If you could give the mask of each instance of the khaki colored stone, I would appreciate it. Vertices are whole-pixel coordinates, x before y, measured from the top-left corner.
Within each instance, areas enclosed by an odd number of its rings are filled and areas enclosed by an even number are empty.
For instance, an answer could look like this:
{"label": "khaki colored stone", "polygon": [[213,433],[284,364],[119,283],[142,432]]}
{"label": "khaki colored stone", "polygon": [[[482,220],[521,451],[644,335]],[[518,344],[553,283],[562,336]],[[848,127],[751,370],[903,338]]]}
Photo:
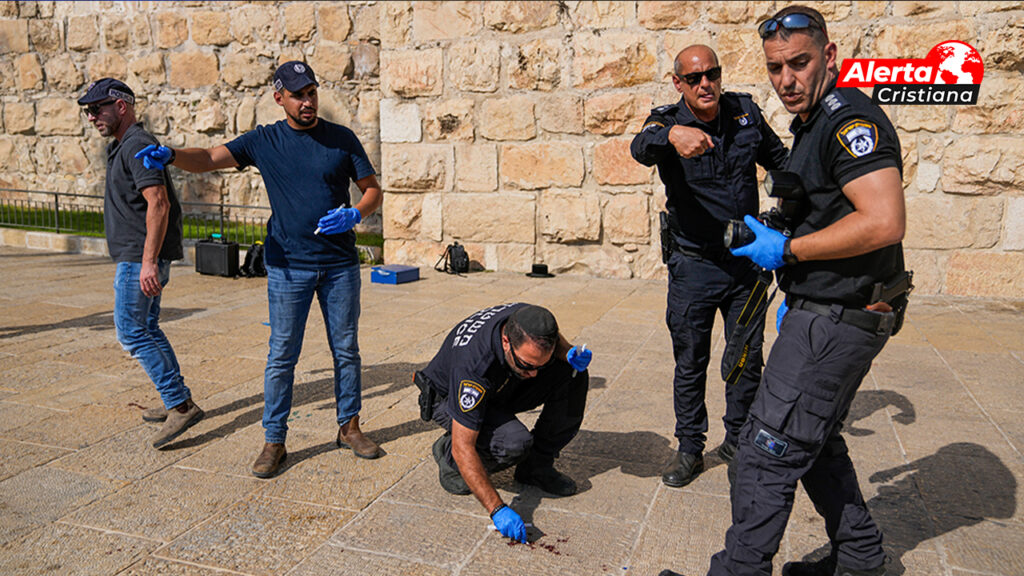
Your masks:
{"label": "khaki colored stone", "polygon": [[192,128],[197,131],[206,133],[211,132],[222,132],[225,128],[227,124],[227,117],[223,109],[223,105],[219,102],[209,99],[203,99],[198,106],[195,112]]}
{"label": "khaki colored stone", "polygon": [[[529,194],[500,193],[502,194],[462,194],[446,196],[443,211],[446,235],[465,241],[508,242],[531,243],[535,242],[535,198]],[[485,205],[487,209],[481,209]]]}
{"label": "khaki colored stone", "polygon": [[894,124],[900,129],[909,131],[926,130],[933,132],[940,132],[948,129],[950,121],[951,107],[943,106],[927,106],[910,105],[897,107]]}
{"label": "khaki colored stone", "polygon": [[81,135],[83,126],[81,113],[77,104],[74,100],[65,98],[45,98],[37,102],[36,124],[35,129],[38,135]]}
{"label": "khaki colored stone", "polygon": [[750,24],[771,16],[775,10],[772,2],[764,1],[750,1],[746,2],[718,2],[707,4],[707,18],[712,22],[726,24]]}
{"label": "khaki colored stone", "polygon": [[567,142],[535,142],[526,144],[508,144],[501,147],[499,166],[500,179],[503,186],[521,189],[540,189],[554,186],[565,187],[577,187],[582,184],[584,175],[584,164],[582,152],[578,144]]}
{"label": "khaki colored stone", "polygon": [[89,51],[96,48],[99,35],[98,24],[96,16],[92,15],[80,15],[78,16],[71,16],[68,20],[66,32],[66,45],[69,50],[80,51]]}
{"label": "khaki colored stone", "polygon": [[650,240],[650,221],[649,200],[647,194],[623,194],[610,196],[605,204],[603,223],[605,234],[612,243],[619,244],[628,243],[647,244]]}
{"label": "khaki colored stone", "polygon": [[150,23],[145,14],[135,14],[129,18],[131,25],[132,34],[135,44],[140,47],[149,45],[151,41]]}
{"label": "khaki colored stone", "polygon": [[977,42],[975,26],[971,20],[948,20],[931,23],[900,26],[887,26],[882,28],[875,39],[867,56],[878,58],[924,58],[932,47],[946,40],[953,39],[960,40],[973,45]]}
{"label": "khaki colored stone", "polygon": [[130,30],[128,22],[123,17],[108,17],[103,18],[103,30],[105,43],[105,47],[109,50],[120,50],[128,47],[130,40]]}
{"label": "khaki colored stone", "polygon": [[[1024,69],[1024,55],[1019,47],[1024,45],[1024,18],[1018,17],[1012,26],[1004,26],[990,32],[986,38],[984,44],[980,49],[986,68],[1015,71],[1019,72]],[[982,84],[983,91],[988,80],[987,75]]]}
{"label": "khaki colored stone", "polygon": [[403,102],[398,99],[382,99],[380,103],[380,138],[382,142],[419,142],[422,137],[420,110],[418,104],[414,102]]}
{"label": "khaki colored stone", "polygon": [[498,87],[498,82],[500,67],[500,49],[497,42],[482,42],[473,41],[454,44],[449,48],[449,61],[448,74],[449,82],[460,90],[476,92],[494,92]]}
{"label": "khaki colored stone", "polygon": [[[351,126],[354,113],[349,99],[351,95],[346,90],[337,88],[322,88],[318,91],[320,104],[318,112],[319,116],[329,121],[347,126]],[[366,153],[370,153],[369,148]],[[378,136],[374,133],[374,137]]]}
{"label": "khaki colored stone", "polygon": [[481,3],[473,1],[468,2],[460,1],[429,1],[427,2],[416,2],[413,9],[412,22],[413,40],[417,43],[425,43],[443,39],[462,39],[474,36],[481,27]]}
{"label": "khaki colored stone", "polygon": [[[46,53],[57,51],[61,48],[61,37],[60,30],[56,22],[39,20],[32,20],[28,22],[29,37],[31,40],[32,49],[37,52]],[[0,22],[0,38],[2,38],[4,25]],[[3,46],[3,40],[0,40],[0,46]],[[0,48],[0,52],[4,51]]]}
{"label": "khaki colored stone", "polygon": [[131,61],[128,66],[130,72],[143,82],[143,86],[155,86],[165,83],[166,76],[162,52],[155,52],[135,58]]}
{"label": "khaki colored stone", "polygon": [[413,15],[412,3],[408,1],[383,2],[381,17],[380,33],[382,46],[386,48],[398,48],[406,45],[410,41]]}
{"label": "khaki colored stone", "polygon": [[447,145],[403,144],[392,144],[384,143],[382,147],[382,167],[381,171],[384,176],[384,188],[391,190],[430,191],[447,191],[451,189],[454,158],[452,147]]}
{"label": "khaki colored stone", "polygon": [[313,36],[315,30],[316,24],[315,6],[310,3],[293,3],[285,5],[283,10],[284,18],[284,36],[286,41],[303,42],[309,41]]}
{"label": "khaki colored stone", "polygon": [[43,70],[36,55],[32,53],[20,55],[15,61],[15,66],[17,70],[17,86],[20,91],[38,90],[43,88]]}
{"label": "khaki colored stone", "polygon": [[727,85],[736,84],[758,84],[768,80],[765,73],[764,54],[756,31],[749,26],[721,29],[718,38],[718,56],[723,69],[723,84]]}
{"label": "khaki colored stone", "polygon": [[325,81],[339,82],[352,77],[353,69],[351,52],[346,45],[322,44],[317,46],[313,55],[308,60],[321,82]]}
{"label": "khaki colored stone", "polygon": [[717,51],[717,43],[713,40],[709,31],[703,30],[689,32],[666,32],[664,36],[663,45],[666,57],[659,60],[663,61],[659,65],[659,77],[662,83],[660,90],[671,91],[668,98],[660,99],[658,101],[679,101],[679,94],[675,92],[671,79],[674,72],[674,62],[676,57],[684,48],[696,44],[706,45]]}
{"label": "khaki colored stone", "polygon": [[484,2],[484,22],[486,27],[495,30],[516,33],[533,31],[556,25],[558,21],[558,2],[544,1],[505,1],[501,2]]}
{"label": "khaki colored stone", "polygon": [[[235,88],[265,86],[270,84],[274,70],[270,61],[261,61],[257,55],[247,50],[239,50],[241,51],[228,53],[223,55],[222,77],[225,83]],[[315,69],[319,75],[321,70]]]}
{"label": "khaki colored stone", "polygon": [[579,245],[545,245],[538,248],[538,261],[547,263],[549,271],[560,274],[569,274],[590,275],[605,278],[629,279],[634,275],[619,249],[611,246]]}
{"label": "khaki colored stone", "polygon": [[514,96],[509,98],[497,99],[488,99],[483,102],[480,116],[478,120],[479,135],[491,140],[527,140],[533,138],[536,132],[533,100],[525,96]]}
{"label": "khaki colored stone", "polygon": [[182,14],[172,11],[163,11],[155,14],[154,19],[155,41],[158,48],[164,49],[177,47],[186,41],[188,37],[188,30],[187,19]]}
{"label": "khaki colored stone", "polygon": [[966,16],[973,16],[991,14],[1008,11],[1016,11],[1021,9],[1019,1],[1007,0],[1005,1],[985,1],[965,2],[957,6],[960,12]]}
{"label": "khaki colored stone", "polygon": [[539,127],[546,132],[558,133],[579,134],[583,132],[583,103],[580,98],[567,95],[554,95],[540,98],[537,105],[537,118]]}
{"label": "khaki colored stone", "polygon": [[650,182],[652,169],[635,161],[630,152],[630,145],[631,139],[607,139],[595,145],[593,149],[593,167],[592,172],[594,179],[598,184],[615,186],[620,185],[645,184]]}
{"label": "khaki colored stone", "polygon": [[844,1],[838,1],[820,0],[818,1],[807,2],[803,5],[809,6],[819,11],[829,25],[844,19],[850,16],[852,12],[852,2],[848,0]]}
{"label": "khaki colored stone", "polygon": [[561,243],[578,242],[583,241],[592,242],[600,240],[601,206],[598,198],[594,193],[574,192],[561,192],[548,190],[540,194],[538,208],[541,232],[547,241]]}
{"label": "khaki colored stone", "polygon": [[457,99],[434,102],[428,105],[425,120],[425,130],[428,138],[433,140],[472,141],[474,136],[473,118],[474,102],[468,99]]}
{"label": "khaki colored stone", "polygon": [[414,241],[397,239],[385,241],[383,259],[385,264],[394,263],[432,267],[437,260],[439,255],[443,252],[444,246],[440,241]]}
{"label": "khaki colored stone", "polygon": [[481,192],[488,192],[496,190],[498,183],[497,176],[498,170],[496,146],[487,144],[462,144],[455,147],[456,191]]}
{"label": "khaki colored stone", "polygon": [[273,123],[284,118],[284,115],[281,106],[276,103],[273,94],[273,90],[265,90],[257,101],[255,107],[255,120],[257,125],[264,125]]}
{"label": "khaki colored stone", "polygon": [[317,31],[322,39],[334,42],[344,42],[348,37],[353,26],[349,17],[347,3],[329,3],[319,5],[317,17],[318,22]]}
{"label": "khaki colored stone", "polygon": [[3,109],[3,121],[6,133],[11,134],[29,134],[33,132],[35,121],[35,108],[33,103],[29,102],[5,102]]}
{"label": "khaki colored stone", "polygon": [[976,297],[1014,298],[1019,300],[1024,294],[1024,253],[993,253],[973,251],[959,251],[953,253],[949,259],[945,288],[946,294]]}
{"label": "khaki colored stone", "polygon": [[234,39],[245,46],[260,40],[271,43],[280,43],[282,36],[281,29],[276,6],[262,3],[258,4],[247,4],[231,11],[231,33]]}
{"label": "khaki colored stone", "polygon": [[584,108],[584,117],[587,131],[597,134],[608,135],[639,132],[644,120],[648,115],[652,105],[652,100],[648,95],[629,93],[611,93],[598,96],[586,101]]}
{"label": "khaki colored stone", "polygon": [[19,14],[18,2],[14,0],[5,0],[0,3],[0,18],[17,18]]}
{"label": "khaki colored stone", "polygon": [[118,53],[115,52],[91,53],[87,60],[87,69],[89,77],[94,81],[105,77],[109,77],[122,79],[126,77],[128,68],[127,63],[123,57]]}
{"label": "khaki colored stone", "polygon": [[0,53],[21,53],[29,51],[29,45],[28,26],[27,21],[21,20],[0,20]]}
{"label": "khaki colored stone", "polygon": [[219,75],[217,56],[212,53],[194,51],[190,52],[178,52],[170,53],[168,57],[169,63],[169,84],[173,87],[185,89],[191,89],[212,86],[217,83]]}
{"label": "khaki colored stone", "polygon": [[618,28],[625,27],[634,21],[635,9],[631,3],[621,2],[579,1],[571,4],[571,19],[577,26],[585,28]]}
{"label": "khaki colored stone", "polygon": [[857,13],[863,20],[870,20],[882,17],[885,14],[886,8],[889,3],[890,2],[873,0],[874,1],[860,1],[856,2],[856,7]]}
{"label": "khaki colored stone", "polygon": [[509,86],[514,89],[551,91],[559,86],[561,63],[560,49],[561,43],[556,40],[538,39],[518,47],[515,63],[509,70]]}
{"label": "khaki colored stone", "polygon": [[[991,248],[998,242],[1003,211],[1003,200],[999,198],[975,198],[955,196],[947,194],[927,194],[908,198],[906,202],[908,218],[904,246],[915,249],[938,249],[945,250],[965,248]],[[949,232],[955,230],[955,234]]]}
{"label": "khaki colored stone", "polygon": [[675,1],[647,1],[637,3],[637,17],[640,25],[652,30],[687,28],[700,22],[703,17],[701,6],[693,2]]}
{"label": "khaki colored stone", "polygon": [[864,30],[863,26],[859,24],[838,24],[828,26],[830,40],[837,44],[838,52],[838,57],[840,62],[846,58],[857,58],[862,57]]}
{"label": "khaki colored stone", "polygon": [[58,164],[61,172],[65,174],[82,174],[89,168],[89,162],[77,139],[60,139],[60,144],[54,150],[57,156]]}
{"label": "khaki colored stone", "polygon": [[385,193],[382,208],[383,233],[387,239],[416,239],[420,234],[420,223],[424,199],[426,195],[414,194],[403,194]]}
{"label": "khaki colored stone", "polygon": [[904,255],[907,269],[914,272],[913,281],[915,285],[914,294],[942,294],[948,263],[949,252],[934,250],[917,250],[904,248]]}
{"label": "khaki colored stone", "polygon": [[441,95],[443,88],[442,76],[443,64],[442,49],[384,51],[381,55],[382,69],[389,71],[381,77],[382,89],[386,95],[392,94],[404,97],[429,96]]}
{"label": "khaki colored stone", "polygon": [[1001,246],[1002,250],[1015,250],[1019,251],[1024,250],[1024,198],[1018,197],[1007,198],[1006,211],[1003,221],[1003,229],[1004,231]]}
{"label": "khaki colored stone", "polygon": [[1024,138],[1005,136],[987,137],[970,136],[957,139],[947,150],[944,156],[942,183],[943,191],[948,192],[971,194],[992,194],[1003,192],[1019,191],[1024,185]]}
{"label": "khaki colored stone", "polygon": [[656,71],[656,51],[648,41],[633,34],[579,34],[574,39],[574,49],[573,74],[574,86],[578,88],[596,88],[627,87],[652,81]]}
{"label": "khaki colored stone", "polygon": [[354,79],[359,80],[373,78],[379,76],[379,47],[373,44],[366,43],[362,43],[353,48],[352,52],[353,72]]}
{"label": "khaki colored stone", "polygon": [[231,29],[231,17],[228,12],[204,10],[191,13],[192,25],[192,40],[199,45],[207,45],[226,46],[232,41]]}
{"label": "khaki colored stone", "polygon": [[382,10],[381,2],[372,4],[360,6],[353,15],[353,27],[359,40],[363,42],[371,42],[379,46],[380,34],[380,26]]}
{"label": "khaki colored stone", "polygon": [[244,97],[237,106],[235,117],[235,132],[242,133],[254,129],[256,125],[255,121],[256,115],[256,100],[251,97]]}
{"label": "khaki colored stone", "polygon": [[950,18],[956,15],[956,3],[948,2],[906,1],[893,2],[893,16],[900,17]]}
{"label": "khaki colored stone", "polygon": [[982,81],[977,105],[967,106],[950,106],[942,108],[952,109],[954,116],[952,130],[958,133],[1011,133],[1018,134],[1024,131],[1024,82],[1019,75],[989,74]]}

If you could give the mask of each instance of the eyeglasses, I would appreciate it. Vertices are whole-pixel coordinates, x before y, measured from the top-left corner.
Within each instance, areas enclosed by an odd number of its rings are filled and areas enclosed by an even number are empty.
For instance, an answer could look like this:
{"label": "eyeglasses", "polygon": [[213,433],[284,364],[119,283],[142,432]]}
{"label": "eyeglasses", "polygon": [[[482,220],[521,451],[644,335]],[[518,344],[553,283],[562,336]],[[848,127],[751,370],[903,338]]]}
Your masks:
{"label": "eyeglasses", "polygon": [[772,36],[778,31],[780,27],[789,30],[804,30],[810,28],[815,28],[824,32],[823,26],[810,16],[803,13],[791,13],[779,19],[771,18],[761,23],[758,28],[758,34],[762,39],[766,39]]}
{"label": "eyeglasses", "polygon": [[509,343],[509,350],[514,363],[516,367],[525,372],[536,371],[540,370],[550,362],[550,358],[545,364],[538,366],[533,365],[522,362],[515,353],[514,347]]}
{"label": "eyeglasses", "polygon": [[93,116],[97,116],[103,108],[116,102],[116,100],[110,100],[103,102],[89,105],[82,108],[83,115],[84,114]]}
{"label": "eyeglasses", "polygon": [[720,65],[704,71],[695,72],[679,76],[678,77],[689,86],[696,86],[702,81],[702,77],[706,76],[709,81],[714,82],[720,79],[722,70]]}

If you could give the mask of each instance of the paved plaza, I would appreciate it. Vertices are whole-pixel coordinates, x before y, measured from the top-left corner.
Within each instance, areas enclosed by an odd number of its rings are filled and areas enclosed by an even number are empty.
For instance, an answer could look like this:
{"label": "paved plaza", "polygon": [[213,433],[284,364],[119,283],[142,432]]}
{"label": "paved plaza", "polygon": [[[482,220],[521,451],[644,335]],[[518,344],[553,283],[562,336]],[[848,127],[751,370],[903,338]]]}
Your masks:
{"label": "paved plaza", "polygon": [[[158,427],[141,421],[141,410],[160,403],[151,382],[116,342],[112,319],[114,267],[107,258],[0,247],[0,574],[177,575],[623,575],[654,576],[666,566],[687,575],[704,575],[710,556],[722,546],[730,515],[726,468],[713,452],[723,438],[724,396],[717,369],[723,342],[716,336],[708,395],[710,420],[707,471],[683,490],[662,486],[659,470],[674,451],[670,339],[664,323],[665,281],[599,279],[563,275],[544,280],[506,273],[473,273],[459,278],[421,268],[421,281],[395,286],[370,283],[370,269],[364,269],[360,339],[364,369],[362,427],[387,453],[372,462],[336,448],[331,361],[318,308],[314,306],[297,372],[286,467],[275,479],[258,480],[248,470],[262,445],[262,388],[268,336],[265,280],[201,276],[185,265],[175,266],[163,300],[163,326],[177,352],[187,384],[208,416],[164,451],[153,450],[146,441]],[[846,424],[846,435],[868,505],[884,531],[895,575],[1024,575],[1024,458],[1024,302],[914,296],[903,332],[890,341],[861,387]],[[440,488],[430,446],[442,431],[419,420],[412,372],[426,364],[452,325],[478,309],[513,300],[549,306],[567,338],[594,350],[588,404],[582,430],[557,462],[582,488],[577,496],[559,499],[516,483],[508,471],[495,478],[501,496],[534,525],[530,545],[514,545],[488,528],[488,516],[474,498],[449,495]],[[801,488],[776,563],[822,556],[827,551],[823,525]],[[776,335],[773,323],[766,333],[769,345]]]}

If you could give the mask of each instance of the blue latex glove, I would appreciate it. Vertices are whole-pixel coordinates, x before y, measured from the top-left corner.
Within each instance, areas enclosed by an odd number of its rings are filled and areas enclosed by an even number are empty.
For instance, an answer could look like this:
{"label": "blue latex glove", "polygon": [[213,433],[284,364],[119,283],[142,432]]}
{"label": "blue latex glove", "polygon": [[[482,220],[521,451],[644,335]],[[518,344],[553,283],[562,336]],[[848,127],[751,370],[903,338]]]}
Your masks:
{"label": "blue latex glove", "polygon": [[750,244],[734,249],[729,249],[734,256],[747,257],[759,266],[768,270],[774,270],[784,265],[783,259],[782,259],[786,237],[781,233],[766,226],[752,216],[746,215],[743,221],[755,235],[756,239]]}
{"label": "blue latex glove", "polygon": [[568,352],[566,358],[568,362],[576,372],[581,372],[587,369],[592,359],[592,350],[587,350],[585,344],[581,347],[572,347]]}
{"label": "blue latex glove", "polygon": [[508,537],[523,543],[527,543],[526,527],[521,517],[510,507],[504,506],[497,511],[492,518],[493,523],[497,529],[503,536]]}
{"label": "blue latex glove", "polygon": [[361,221],[362,217],[358,209],[354,208],[340,207],[330,211],[318,221],[318,228],[321,234],[336,234],[348,231]]}
{"label": "blue latex glove", "polygon": [[135,159],[142,159],[145,167],[152,170],[164,170],[166,163],[172,158],[172,152],[170,148],[164,146],[152,145],[148,145],[134,155]]}
{"label": "blue latex glove", "polygon": [[777,331],[781,333],[781,325],[783,321],[784,316],[788,311],[788,307],[784,297],[778,309],[777,314],[776,323]]}

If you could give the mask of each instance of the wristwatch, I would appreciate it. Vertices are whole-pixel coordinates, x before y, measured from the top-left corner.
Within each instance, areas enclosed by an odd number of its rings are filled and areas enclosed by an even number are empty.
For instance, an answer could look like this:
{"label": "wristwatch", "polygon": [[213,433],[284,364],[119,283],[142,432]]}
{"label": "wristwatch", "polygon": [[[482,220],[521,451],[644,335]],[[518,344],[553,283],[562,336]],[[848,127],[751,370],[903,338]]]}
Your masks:
{"label": "wristwatch", "polygon": [[792,265],[797,263],[798,261],[797,257],[792,253],[791,248],[791,239],[787,238],[785,242],[784,241],[782,259],[785,265]]}

